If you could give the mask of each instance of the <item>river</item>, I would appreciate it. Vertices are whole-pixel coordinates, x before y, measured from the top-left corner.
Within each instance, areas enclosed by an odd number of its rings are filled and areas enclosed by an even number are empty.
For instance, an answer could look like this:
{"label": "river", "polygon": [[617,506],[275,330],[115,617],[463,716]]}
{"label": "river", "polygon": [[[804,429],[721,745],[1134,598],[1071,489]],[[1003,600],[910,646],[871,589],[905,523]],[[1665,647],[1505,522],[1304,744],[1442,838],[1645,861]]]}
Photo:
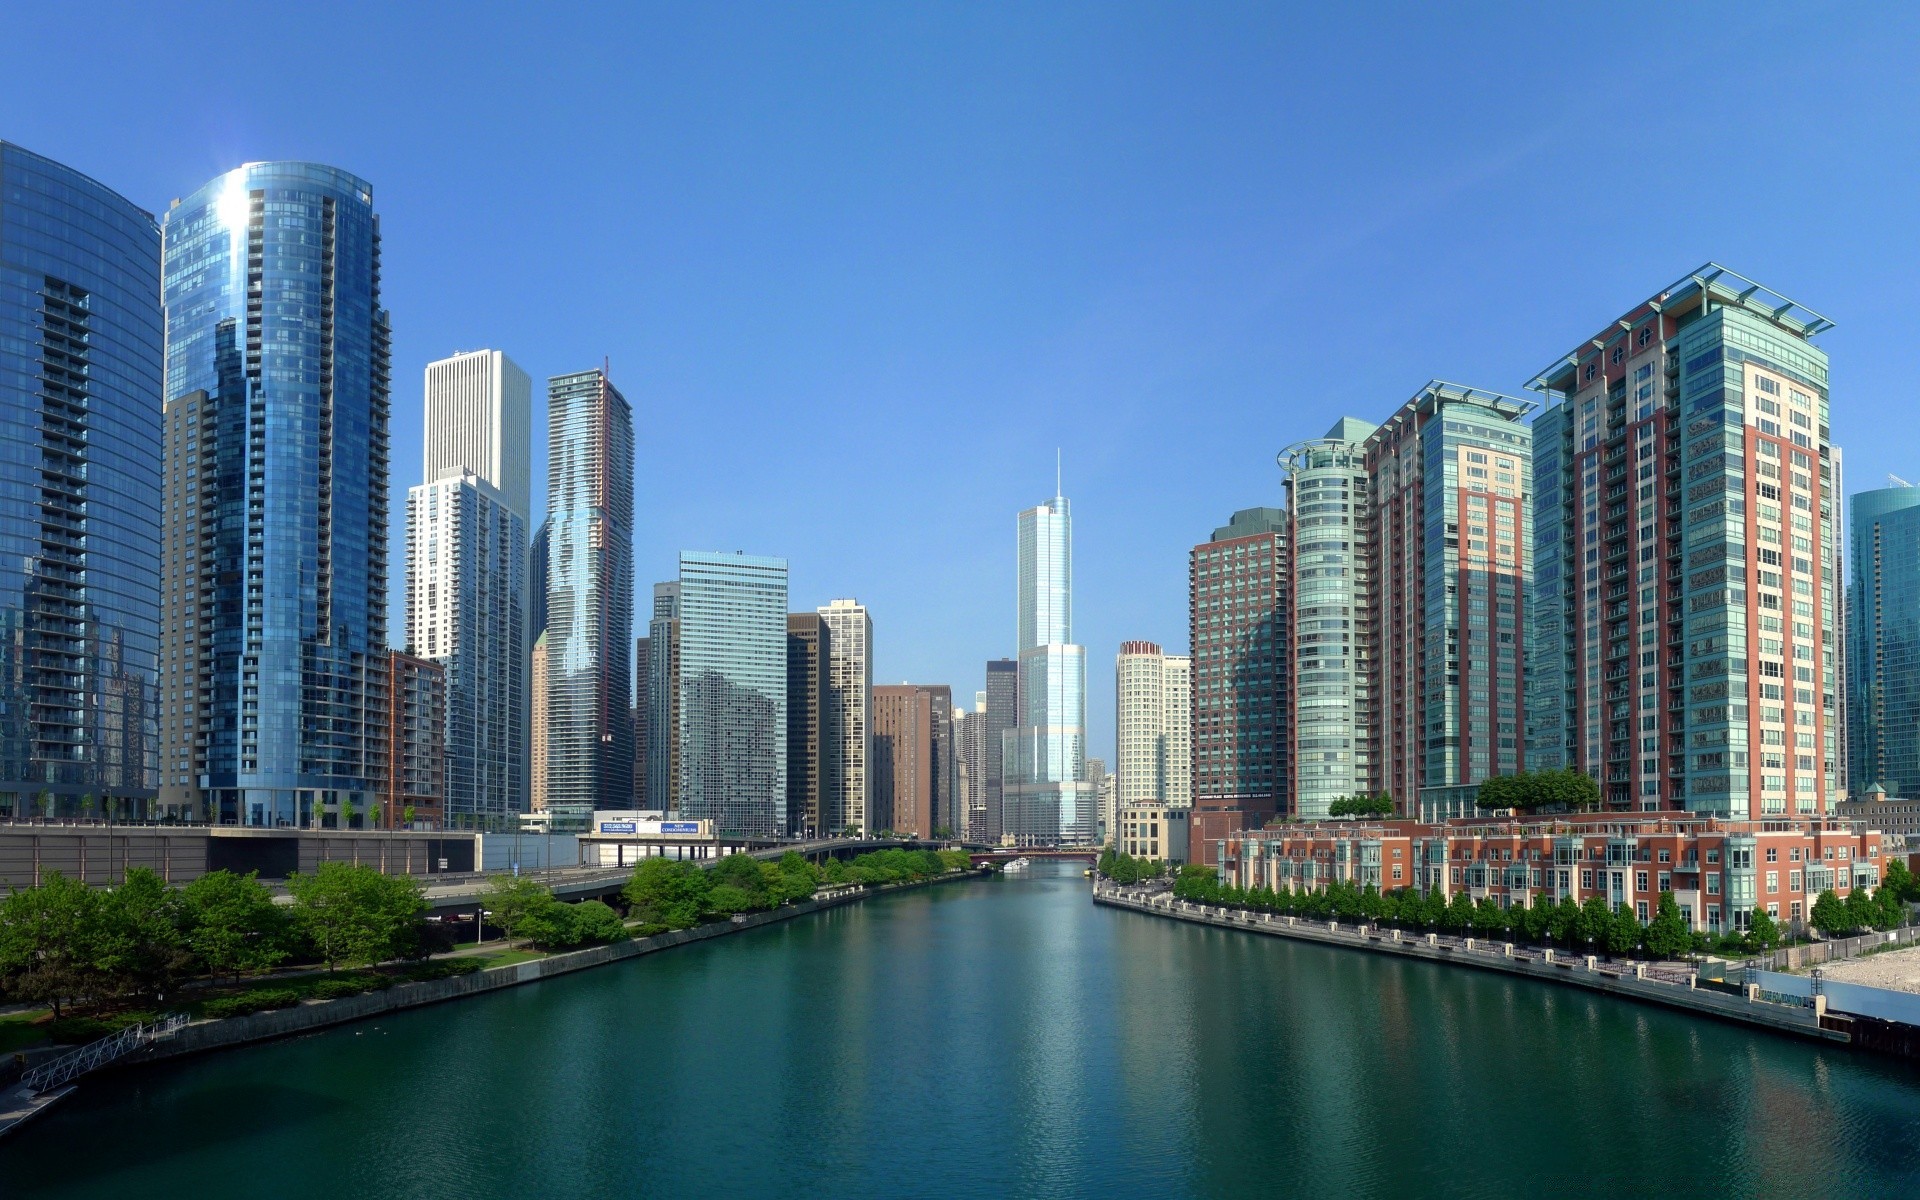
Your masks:
{"label": "river", "polygon": [[222,1197],[436,1198],[1083,1196],[1886,1196],[1910,1191],[1920,1175],[1920,1068],[1526,980],[1205,928],[1091,905],[1078,865],[1040,864],[1029,874],[916,890],[563,978],[277,1043],[85,1081],[74,1096],[0,1145],[0,1197],[215,1200]]}

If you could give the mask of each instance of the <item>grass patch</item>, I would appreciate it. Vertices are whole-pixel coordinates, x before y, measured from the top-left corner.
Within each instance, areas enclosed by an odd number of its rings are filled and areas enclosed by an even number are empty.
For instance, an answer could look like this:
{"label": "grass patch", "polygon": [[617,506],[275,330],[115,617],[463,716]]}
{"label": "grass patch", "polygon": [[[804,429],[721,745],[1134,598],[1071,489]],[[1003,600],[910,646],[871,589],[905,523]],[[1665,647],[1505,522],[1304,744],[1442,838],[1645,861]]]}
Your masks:
{"label": "grass patch", "polygon": [[548,956],[543,952],[531,950],[508,950],[492,954],[475,956],[467,960],[482,964],[484,968],[502,967],[540,959]]}
{"label": "grass patch", "polygon": [[18,1014],[0,1019],[0,1055],[9,1054],[15,1051],[39,1044],[46,1038],[46,1032],[40,1023],[49,1014],[44,1011]]}

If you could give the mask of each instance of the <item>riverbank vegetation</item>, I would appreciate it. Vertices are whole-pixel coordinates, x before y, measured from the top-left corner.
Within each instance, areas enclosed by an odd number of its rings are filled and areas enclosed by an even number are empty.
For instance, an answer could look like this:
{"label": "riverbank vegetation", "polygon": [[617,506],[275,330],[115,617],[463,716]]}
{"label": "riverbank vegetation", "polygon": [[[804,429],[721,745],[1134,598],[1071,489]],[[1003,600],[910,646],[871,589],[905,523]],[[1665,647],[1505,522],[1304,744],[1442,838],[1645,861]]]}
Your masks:
{"label": "riverbank vegetation", "polygon": [[534,950],[463,950],[456,959],[428,960],[454,948],[453,926],[430,918],[419,881],[333,861],[287,880],[288,903],[280,903],[256,875],[214,871],[182,887],[169,887],[148,869],[132,868],[118,888],[95,888],[50,870],[39,886],[16,890],[0,901],[0,998],[46,1006],[0,1023],[0,1044],[8,1048],[44,1040],[85,1041],[172,1010],[210,1017],[236,1016],[478,970],[486,966],[764,911],[810,897],[822,886],[871,885],[922,879],[970,867],[965,852],[888,849],[818,866],[793,851],[768,864],[741,853],[708,865],[654,858],[640,864],[621,898],[630,913],[598,900],[565,903],[534,877],[499,879],[480,897],[486,923]]}
{"label": "riverbank vegetation", "polygon": [[874,885],[923,879],[971,867],[971,860],[964,851],[919,851],[890,849],[868,852],[848,862],[835,859],[820,867],[792,850],[775,862],[762,862],[746,854],[729,855],[705,870],[689,861],[651,858],[641,862],[622,895],[643,936],[751,912],[772,910],[783,904],[809,898],[822,886]]}
{"label": "riverbank vegetation", "polygon": [[[1690,930],[1671,893],[1663,893],[1650,920],[1643,923],[1628,905],[1611,906],[1599,895],[1577,904],[1572,898],[1506,909],[1490,896],[1476,902],[1465,890],[1446,897],[1439,892],[1407,888],[1385,891],[1340,880],[1314,889],[1244,889],[1222,883],[1213,869],[1190,864],[1177,875],[1172,893],[1179,899],[1257,912],[1388,926],[1416,932],[1432,932],[1562,947],[1569,950],[1670,960],[1706,953],[1737,954],[1768,952],[1782,943],[1780,924],[1761,907],[1750,914],[1746,931],[1716,935]],[[1889,869],[1887,883],[1875,894],[1862,886],[1843,902],[1829,891],[1815,904],[1811,924],[1825,934],[1892,928],[1904,922],[1903,891],[1913,883],[1912,877]]]}
{"label": "riverbank vegetation", "polygon": [[1137,858],[1108,846],[1103,851],[1096,866],[1100,875],[1116,883],[1131,884],[1164,877],[1167,871],[1167,865],[1164,861]]}

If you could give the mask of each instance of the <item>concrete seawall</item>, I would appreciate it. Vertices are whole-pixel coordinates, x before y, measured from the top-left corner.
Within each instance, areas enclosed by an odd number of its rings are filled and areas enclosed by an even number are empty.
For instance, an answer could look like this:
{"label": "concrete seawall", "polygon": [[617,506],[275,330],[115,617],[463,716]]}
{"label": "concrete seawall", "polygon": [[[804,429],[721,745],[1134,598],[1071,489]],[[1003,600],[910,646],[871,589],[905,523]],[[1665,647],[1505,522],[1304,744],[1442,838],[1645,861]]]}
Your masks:
{"label": "concrete seawall", "polygon": [[1502,942],[1442,943],[1425,935],[1339,922],[1223,909],[1176,900],[1165,894],[1149,899],[1096,888],[1094,903],[1193,923],[1474,968],[1575,987],[1710,1016],[1814,1040],[1845,1044],[1851,1041],[1848,1018],[1823,1017],[1812,1008],[1801,1008],[1637,976],[1630,972],[1618,975],[1592,967],[1584,955],[1548,959],[1537,950],[1517,950]]}
{"label": "concrete seawall", "polygon": [[695,927],[560,954],[440,980],[398,985],[388,989],[335,1000],[304,1002],[294,1007],[229,1018],[197,1022],[113,1064],[112,1069],[156,1062],[188,1055],[292,1036],[385,1014],[518,986],[817,913],[892,892],[979,877],[982,872],[968,872],[912,882],[881,885]]}

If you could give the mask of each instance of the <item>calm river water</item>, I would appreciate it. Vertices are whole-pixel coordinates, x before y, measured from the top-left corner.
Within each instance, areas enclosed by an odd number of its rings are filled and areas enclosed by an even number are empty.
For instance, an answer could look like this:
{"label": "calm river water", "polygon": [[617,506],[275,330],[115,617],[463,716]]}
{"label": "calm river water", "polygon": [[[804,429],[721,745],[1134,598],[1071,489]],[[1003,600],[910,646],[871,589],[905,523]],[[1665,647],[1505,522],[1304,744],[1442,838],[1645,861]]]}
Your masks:
{"label": "calm river water", "polygon": [[1092,906],[1078,867],[1041,864],[1031,874],[920,890],[561,979],[290,1041],[99,1079],[0,1147],[0,1197],[212,1200],[221,1197],[433,1198],[1154,1196],[1892,1196],[1920,1182],[1920,1069],[1541,984],[1192,926]]}

